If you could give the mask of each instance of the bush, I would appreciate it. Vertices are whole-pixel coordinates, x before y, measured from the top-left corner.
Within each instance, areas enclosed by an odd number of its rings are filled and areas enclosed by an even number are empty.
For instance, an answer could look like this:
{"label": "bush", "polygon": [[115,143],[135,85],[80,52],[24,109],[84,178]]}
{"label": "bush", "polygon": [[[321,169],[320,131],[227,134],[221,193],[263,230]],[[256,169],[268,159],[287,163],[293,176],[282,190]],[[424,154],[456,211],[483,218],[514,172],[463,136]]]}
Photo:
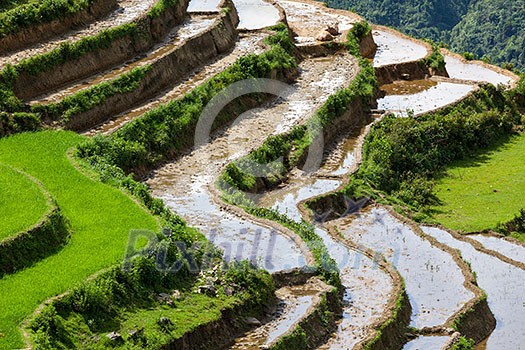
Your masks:
{"label": "bush", "polygon": [[467,339],[463,337],[461,337],[458,342],[454,344],[451,350],[473,350],[474,348],[475,342],[471,339]]}
{"label": "bush", "polygon": [[96,0],[42,0],[40,1],[32,1],[21,5],[2,13],[0,17],[0,38],[19,31],[24,28],[27,28],[38,24],[45,23],[64,18],[72,15],[90,7]]}
{"label": "bush", "polygon": [[508,236],[514,233],[525,234],[525,209],[521,209],[519,214],[515,215],[513,219],[505,223],[500,224],[497,226],[497,230],[502,233]]}

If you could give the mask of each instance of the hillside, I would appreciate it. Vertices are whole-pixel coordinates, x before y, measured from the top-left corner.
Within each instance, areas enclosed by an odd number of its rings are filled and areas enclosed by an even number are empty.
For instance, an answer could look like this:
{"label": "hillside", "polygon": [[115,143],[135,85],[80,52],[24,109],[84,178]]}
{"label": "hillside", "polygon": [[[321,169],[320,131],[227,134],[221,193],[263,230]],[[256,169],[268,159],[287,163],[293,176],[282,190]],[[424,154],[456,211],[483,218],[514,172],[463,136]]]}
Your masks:
{"label": "hillside", "polygon": [[523,49],[525,42],[525,8],[522,2],[514,2],[499,0],[452,0],[440,1],[432,0],[422,1],[406,0],[402,1],[390,0],[377,1],[365,0],[329,0],[327,5],[337,8],[354,10],[375,23],[391,26],[411,35],[422,38],[429,38],[435,41],[442,41],[448,44],[454,50],[460,52],[470,51],[480,58],[487,57],[496,63],[503,64],[509,62],[519,69],[525,68],[525,56]]}
{"label": "hillside", "polygon": [[[525,165],[525,77],[482,61],[468,60],[453,52],[385,26],[371,25],[357,13],[327,7],[325,3],[305,0],[0,0],[0,349],[181,350],[281,350],[328,349],[377,350],[412,349],[493,350],[522,348],[525,314],[516,308],[522,301],[525,272],[525,210],[522,205]],[[419,25],[434,20],[436,38],[453,31],[470,6],[466,3],[412,5]],[[480,232],[466,236],[466,228],[445,221],[444,216],[457,216]],[[466,169],[464,160],[474,159],[475,169]]]}

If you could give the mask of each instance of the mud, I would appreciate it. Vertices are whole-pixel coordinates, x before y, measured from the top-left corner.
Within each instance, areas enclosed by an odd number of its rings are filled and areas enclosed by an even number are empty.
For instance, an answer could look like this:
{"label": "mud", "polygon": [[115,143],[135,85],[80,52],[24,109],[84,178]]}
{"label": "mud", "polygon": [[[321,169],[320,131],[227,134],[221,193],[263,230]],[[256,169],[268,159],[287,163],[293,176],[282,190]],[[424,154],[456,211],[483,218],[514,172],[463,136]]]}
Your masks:
{"label": "mud", "polygon": [[[476,86],[443,82],[439,82],[429,88],[426,88],[427,84],[420,81],[407,81],[407,82],[392,84],[397,86],[402,85],[404,90],[400,92],[395,91],[391,86],[387,86],[388,91],[386,96],[378,100],[378,108],[387,112],[392,112],[400,116],[407,116],[411,111],[415,115],[421,115],[444,107],[462,100],[477,88]],[[407,92],[421,90],[415,93],[404,93]],[[393,91],[394,94],[387,94]]]}
{"label": "mud", "polygon": [[338,24],[339,31],[339,35],[335,36],[334,42],[338,43],[342,43],[346,42],[346,37],[353,24],[360,21],[362,17],[347,11],[340,11],[328,8],[321,3],[312,1],[287,1],[279,0],[278,4],[285,10],[289,26],[296,36],[295,40],[300,49],[303,46],[314,46],[319,43],[317,39],[318,34],[327,28],[328,25]]}
{"label": "mud", "polygon": [[319,307],[319,304],[323,295],[332,289],[317,278],[312,278],[305,285],[282,288],[276,291],[277,303],[276,310],[273,312],[271,321],[239,338],[237,338],[229,349],[239,349],[252,350],[264,348],[268,348],[280,338],[286,334],[292,332],[302,319],[306,318],[310,314]]}

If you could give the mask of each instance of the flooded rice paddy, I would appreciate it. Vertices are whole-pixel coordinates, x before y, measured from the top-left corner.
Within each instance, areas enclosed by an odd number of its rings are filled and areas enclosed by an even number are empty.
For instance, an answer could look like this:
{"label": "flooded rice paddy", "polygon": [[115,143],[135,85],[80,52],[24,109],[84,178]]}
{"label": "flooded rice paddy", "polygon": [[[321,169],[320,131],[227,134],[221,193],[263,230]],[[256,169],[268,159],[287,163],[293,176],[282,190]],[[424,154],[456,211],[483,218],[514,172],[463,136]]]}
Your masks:
{"label": "flooded rice paddy", "polygon": [[487,299],[489,306],[495,317],[497,322],[496,328],[483,346],[488,350],[513,349],[523,349],[523,325],[525,321],[525,297],[523,291],[525,276],[525,271],[502,261],[497,258],[478,251],[470,244],[455,238],[449,233],[441,229],[430,227],[422,227],[425,233],[435,238],[440,242],[460,251],[464,259],[471,264],[472,270],[476,273],[479,286],[487,293]]}
{"label": "flooded rice paddy", "polygon": [[415,233],[413,229],[394,218],[383,208],[374,208],[364,213],[359,217],[350,221],[346,226],[338,225],[343,231],[344,236],[383,255],[399,272],[405,281],[407,293],[411,301],[413,314],[411,322],[411,326],[419,328],[443,325],[453,314],[461,309],[463,305],[474,297],[473,293],[464,287],[465,277],[460,268],[455,262],[450,254],[433,245],[427,240]]}
{"label": "flooded rice paddy", "polygon": [[427,47],[413,40],[410,40],[398,34],[397,35],[387,31],[377,30],[373,30],[373,34],[374,40],[378,46],[377,52],[374,61],[374,67],[381,67],[387,65],[420,60],[428,54]]}

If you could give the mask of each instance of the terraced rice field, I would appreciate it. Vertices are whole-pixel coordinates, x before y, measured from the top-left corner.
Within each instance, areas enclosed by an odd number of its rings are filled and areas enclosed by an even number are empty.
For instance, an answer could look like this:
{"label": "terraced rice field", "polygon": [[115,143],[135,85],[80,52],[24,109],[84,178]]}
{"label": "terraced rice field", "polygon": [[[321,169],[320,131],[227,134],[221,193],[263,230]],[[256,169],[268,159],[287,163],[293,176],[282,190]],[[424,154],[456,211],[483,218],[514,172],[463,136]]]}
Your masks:
{"label": "terraced rice field", "polygon": [[[62,347],[153,349],[185,343],[187,348],[227,348],[236,349],[285,348],[352,349],[375,348],[446,349],[461,336],[473,338],[488,349],[519,349],[523,342],[523,245],[491,235],[475,235],[465,238],[442,228],[419,226],[379,204],[361,212],[364,203],[347,202],[347,217],[329,221],[331,211],[312,214],[303,203],[341,189],[360,165],[365,140],[373,124],[390,112],[402,117],[422,115],[462,101],[487,82],[512,88],[518,79],[512,73],[478,62],[465,62],[448,51],[443,51],[448,77],[427,76],[421,80],[399,75],[392,84],[381,86],[384,97],[377,99],[373,91],[353,91],[377,69],[390,69],[393,76],[399,67],[418,64],[431,53],[428,45],[380,26],[358,39],[377,49],[372,64],[345,46],[363,18],[348,11],[333,10],[313,1],[201,0],[182,2],[121,0],[116,9],[100,19],[0,57],[1,76],[0,127],[13,134],[0,139],[0,249],[11,238],[32,228],[55,203],[67,220],[71,235],[65,244],[42,259],[0,278],[0,349],[43,348],[45,341],[62,341]],[[196,273],[189,288],[148,295],[142,304],[113,309],[102,326],[79,312],[92,301],[90,292],[64,316],[66,300],[110,269],[123,263],[130,233],[135,230],[159,233],[154,239],[174,239],[199,232],[223,252],[222,262],[245,260],[270,273],[278,286],[274,301],[243,305],[245,295],[260,296],[268,291],[251,291],[251,286],[220,280],[217,266]],[[524,193],[519,177],[523,169],[504,165],[519,164],[522,138],[516,137],[504,148],[485,156],[482,164],[461,163],[451,170],[438,186],[446,209],[437,217],[447,228],[473,231],[489,228],[521,210],[517,193]],[[275,167],[286,174],[275,184],[264,176],[254,177],[255,190],[241,194],[251,205],[238,206],[216,186],[227,168],[263,148],[265,155],[278,155],[280,138],[312,125],[319,115],[327,117],[321,148],[293,163],[287,157],[303,147],[306,139],[293,140],[284,157],[274,157],[271,164],[251,165],[264,171]],[[211,122],[205,144],[199,144],[199,135],[188,134],[187,125],[198,127],[198,120],[193,120],[220,93],[223,81],[238,82],[242,76],[272,78],[272,88],[263,95],[240,93],[229,114]],[[110,37],[82,52],[63,53],[80,42],[96,42],[111,29],[132,27],[142,22],[146,44],[136,34]],[[50,301],[55,299],[59,315],[43,321],[46,335],[34,333],[35,316],[48,315]],[[63,60],[46,60],[35,72],[27,69],[27,61],[58,50]],[[149,192],[185,221],[169,218]],[[477,329],[463,327],[464,318],[478,320]],[[259,320],[238,311],[245,308],[259,311]],[[173,9],[168,25],[154,21]],[[130,295],[137,292],[130,286],[111,295]],[[332,31],[330,44],[319,40],[326,29]],[[144,290],[157,283],[140,277]],[[140,183],[122,175],[119,165]],[[179,18],[173,17],[178,5],[184,7]],[[0,12],[17,6],[6,2]],[[498,179],[498,189],[491,184],[490,176]],[[94,288],[108,292],[109,284]],[[311,155],[315,167],[307,168]],[[257,81],[261,88],[270,79]]]}

